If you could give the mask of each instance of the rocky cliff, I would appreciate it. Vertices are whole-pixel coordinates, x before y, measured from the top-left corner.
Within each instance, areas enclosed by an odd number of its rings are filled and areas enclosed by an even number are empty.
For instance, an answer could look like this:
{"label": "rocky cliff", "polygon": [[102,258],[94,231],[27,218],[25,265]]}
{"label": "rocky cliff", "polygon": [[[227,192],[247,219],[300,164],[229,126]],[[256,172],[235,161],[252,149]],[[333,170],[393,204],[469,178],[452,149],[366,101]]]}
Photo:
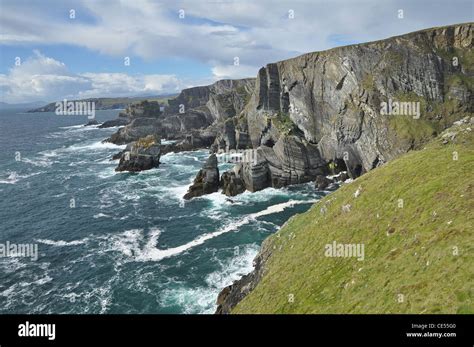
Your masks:
{"label": "rocky cliff", "polygon": [[[308,212],[291,217],[277,233],[266,239],[254,262],[254,270],[221,291],[217,299],[217,313],[258,314],[304,314],[385,314],[389,313],[432,314],[474,313],[472,297],[473,278],[468,275],[473,267],[473,259],[470,255],[474,238],[471,212],[474,201],[472,178],[474,167],[474,117],[465,117],[443,132],[421,150],[412,151],[360,177],[317,202]],[[346,246],[359,245],[363,247],[359,253],[331,252],[326,251],[335,243]],[[406,204],[400,208],[399,198]]]}
{"label": "rocky cliff", "polygon": [[[354,178],[387,162],[413,149],[419,149],[441,132],[444,145],[448,143],[449,126],[470,123],[462,132],[470,133],[474,118],[470,118],[474,110],[474,77],[473,22],[416,32],[380,41],[337,48],[328,51],[311,53],[292,59],[270,64],[259,71],[255,89],[245,110],[251,143],[258,153],[258,160],[253,163],[246,163],[239,169],[247,189],[254,191],[271,186],[279,186],[318,177],[319,172],[327,173],[329,168],[345,169]],[[295,217],[270,241],[266,241],[254,262],[255,270],[221,292],[217,301],[217,313],[230,313],[232,309],[256,288],[261,290],[240,306],[239,312],[333,312],[345,313],[360,310],[357,302],[333,309],[334,301],[328,300],[327,292],[332,289],[338,298],[341,292],[354,284],[355,280],[350,281],[353,267],[347,265],[348,278],[337,278],[317,291],[310,289],[318,285],[301,271],[284,272],[276,267],[304,269],[316,255],[307,246],[323,231],[317,229],[330,224],[325,230],[337,231],[344,237],[353,234],[353,222],[347,224],[341,213],[355,213],[341,207],[348,203],[343,201],[334,207],[334,214],[328,224],[322,208],[320,213],[314,208],[303,217]],[[367,221],[367,217],[394,197],[391,191],[381,189],[388,183],[385,174],[390,175],[393,190],[400,184],[402,192],[410,191],[416,196],[415,188],[425,184],[428,176],[436,181],[437,164],[447,168],[451,155],[450,149],[439,150],[438,141],[427,151],[414,152],[412,156],[398,160],[400,167],[383,167],[384,171],[361,177],[367,188],[371,186],[372,202],[357,212],[360,232],[364,226],[395,224],[413,217],[399,218],[394,216],[393,209],[377,218],[385,218],[387,223]],[[460,174],[450,166],[451,172],[446,172],[442,178],[446,191],[468,191],[470,186],[469,179],[463,179],[464,188],[460,189],[452,178]],[[402,307],[388,306],[383,308],[374,301],[373,312],[420,312],[424,308]],[[308,305],[304,300],[295,305],[288,301],[288,293],[307,290],[314,294],[306,293],[298,297],[317,297]],[[302,228],[312,231],[303,242],[299,241],[297,250],[286,246]],[[426,201],[427,213],[440,210],[447,204],[437,206],[439,193]],[[381,253],[378,263],[382,268],[388,258],[403,262],[405,257]],[[354,199],[358,196],[352,185],[336,194]],[[317,262],[311,269],[323,269],[315,276],[331,276],[331,266],[324,268]],[[282,252],[282,248],[297,254],[286,258],[272,256],[272,252]],[[382,237],[370,232],[360,237],[383,243]],[[463,140],[460,149],[469,158],[472,142],[467,146]],[[416,232],[426,231],[427,240],[431,237],[430,230],[423,222]],[[407,171],[414,182],[400,182],[400,177]],[[328,197],[320,205],[332,207],[334,198]],[[429,295],[441,292],[435,286],[432,290],[415,296]],[[375,275],[386,280],[386,266]],[[384,247],[400,253],[396,247],[407,248],[403,244]],[[459,206],[466,207],[470,204],[460,192],[462,198]],[[394,227],[376,234],[388,235],[394,232]],[[443,311],[452,312],[456,306],[444,305]],[[412,226],[398,225],[404,234]],[[277,277],[283,272],[285,285]],[[281,295],[275,304],[276,289]],[[350,203],[357,208],[360,201]],[[361,298],[367,298],[372,294],[362,294]],[[328,231],[329,239],[336,237]],[[425,210],[420,205],[417,213]],[[306,260],[301,260],[302,254],[306,254]],[[265,286],[258,284],[265,279]],[[328,184],[319,180],[316,184]]]}
{"label": "rocky cliff", "polygon": [[[461,117],[473,112],[473,60],[473,23],[468,23],[446,27],[429,29],[380,41],[337,48],[322,52],[309,53],[295,58],[266,65],[258,73],[255,89],[244,111],[251,144],[258,152],[259,162],[245,165],[243,176],[248,190],[258,190],[271,186],[276,187],[312,180],[319,174],[326,172],[328,163],[335,163],[347,170],[352,177],[356,177],[422,144]],[[385,103],[394,106],[388,112],[381,106]]]}
{"label": "rocky cliff", "polygon": [[175,98],[168,100],[168,105],[163,112],[149,102],[144,102],[130,106],[118,117],[129,119],[130,123],[111,136],[108,141],[118,144],[129,143],[147,135],[156,135],[165,139],[182,141],[188,144],[180,144],[189,149],[207,147],[213,144],[216,138],[226,127],[225,123],[227,119],[232,119],[241,113],[254,88],[254,79],[243,79],[239,80],[222,80],[208,86],[203,86],[185,89]]}

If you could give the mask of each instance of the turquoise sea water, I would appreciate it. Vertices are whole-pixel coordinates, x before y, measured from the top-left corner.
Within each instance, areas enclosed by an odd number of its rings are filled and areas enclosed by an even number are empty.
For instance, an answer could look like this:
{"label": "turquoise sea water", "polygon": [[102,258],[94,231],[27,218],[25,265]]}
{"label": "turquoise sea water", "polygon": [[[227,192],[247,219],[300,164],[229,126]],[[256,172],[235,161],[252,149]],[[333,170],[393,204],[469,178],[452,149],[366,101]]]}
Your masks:
{"label": "turquoise sea water", "polygon": [[[2,110],[0,116],[0,243],[33,243],[38,245],[39,257],[35,262],[29,258],[0,257],[0,313],[214,313],[218,291],[252,270],[252,261],[262,241],[276,230],[293,214],[305,211],[325,193],[315,191],[312,183],[277,190],[272,188],[254,193],[247,192],[230,200],[219,192],[185,202],[182,197],[209,154],[205,150],[164,155],[159,168],[137,174],[113,172],[117,162],[110,161],[111,156],[124,147],[100,142],[117,130],[81,126],[87,122],[86,116],[58,116],[52,113],[22,113],[16,110]],[[117,117],[118,111],[97,111],[99,122]],[[220,164],[221,173],[232,165]],[[70,207],[74,198],[75,208]]]}

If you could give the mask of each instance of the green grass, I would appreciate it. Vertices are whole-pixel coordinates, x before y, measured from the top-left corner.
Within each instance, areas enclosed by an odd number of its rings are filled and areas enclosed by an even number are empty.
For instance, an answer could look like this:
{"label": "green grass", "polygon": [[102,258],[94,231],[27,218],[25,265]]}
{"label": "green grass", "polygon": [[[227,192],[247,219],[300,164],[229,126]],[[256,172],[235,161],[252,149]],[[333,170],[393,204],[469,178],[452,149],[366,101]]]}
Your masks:
{"label": "green grass", "polygon": [[[474,260],[473,189],[474,151],[472,131],[458,133],[454,141],[444,145],[439,137],[424,149],[411,152],[369,172],[324,198],[305,213],[292,218],[279,232],[271,236],[268,241],[273,253],[265,267],[265,275],[255,289],[233,309],[233,313],[474,313]],[[365,260],[359,261],[355,258],[333,258],[325,256],[325,245],[333,242],[365,244]],[[341,206],[351,204],[351,212],[343,212]],[[356,198],[353,193],[360,187],[362,193]],[[458,160],[453,160],[453,151],[458,152]],[[403,199],[403,207],[399,208],[399,199]],[[323,206],[328,210],[324,213],[320,212]]]}
{"label": "green grass", "polygon": [[396,133],[398,138],[404,141],[411,141],[416,149],[420,144],[424,143],[432,137],[436,132],[436,127],[434,123],[424,119],[415,119],[411,116],[398,115],[396,116],[389,116],[389,122],[390,126]]}
{"label": "green grass", "polygon": [[140,138],[136,141],[136,145],[139,147],[147,149],[148,148],[156,144],[157,142],[157,138],[153,135],[148,135],[148,136]]}

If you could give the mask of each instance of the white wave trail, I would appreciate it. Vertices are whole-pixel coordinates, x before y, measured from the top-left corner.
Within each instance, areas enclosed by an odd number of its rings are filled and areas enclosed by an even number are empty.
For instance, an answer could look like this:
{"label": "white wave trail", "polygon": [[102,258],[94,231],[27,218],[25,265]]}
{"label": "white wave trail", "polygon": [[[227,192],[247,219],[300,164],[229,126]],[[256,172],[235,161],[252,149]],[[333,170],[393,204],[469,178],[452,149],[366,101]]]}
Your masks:
{"label": "white wave trail", "polygon": [[290,201],[271,206],[266,209],[256,213],[250,214],[221,228],[214,232],[201,235],[195,239],[183,245],[166,249],[157,249],[158,239],[161,232],[158,228],[153,230],[149,239],[143,249],[134,249],[135,260],[140,261],[157,261],[180,254],[190,249],[200,245],[209,240],[216,237],[231,231],[235,230],[244,225],[259,217],[275,213],[281,212],[287,208],[292,207],[298,204],[309,203],[313,203],[319,200],[301,201],[290,200]]}
{"label": "white wave trail", "polygon": [[42,239],[38,239],[36,240],[37,242],[53,246],[61,247],[66,246],[71,246],[83,244],[87,242],[88,240],[86,237],[85,239],[70,241],[59,240],[55,241],[56,240]]}
{"label": "white wave trail", "polygon": [[15,184],[17,183],[19,179],[19,175],[15,172],[11,172],[9,176],[4,180],[0,180],[0,183],[3,184]]}

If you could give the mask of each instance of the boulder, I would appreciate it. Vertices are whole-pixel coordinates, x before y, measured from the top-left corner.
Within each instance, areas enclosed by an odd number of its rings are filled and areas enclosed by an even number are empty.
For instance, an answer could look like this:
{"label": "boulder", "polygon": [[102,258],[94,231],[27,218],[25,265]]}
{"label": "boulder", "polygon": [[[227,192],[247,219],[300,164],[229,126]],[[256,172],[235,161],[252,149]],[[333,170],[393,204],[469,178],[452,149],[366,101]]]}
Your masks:
{"label": "boulder", "polygon": [[329,179],[323,175],[319,175],[317,176],[316,177],[315,184],[315,188],[319,190],[323,190],[327,188],[333,181],[330,179]]}

